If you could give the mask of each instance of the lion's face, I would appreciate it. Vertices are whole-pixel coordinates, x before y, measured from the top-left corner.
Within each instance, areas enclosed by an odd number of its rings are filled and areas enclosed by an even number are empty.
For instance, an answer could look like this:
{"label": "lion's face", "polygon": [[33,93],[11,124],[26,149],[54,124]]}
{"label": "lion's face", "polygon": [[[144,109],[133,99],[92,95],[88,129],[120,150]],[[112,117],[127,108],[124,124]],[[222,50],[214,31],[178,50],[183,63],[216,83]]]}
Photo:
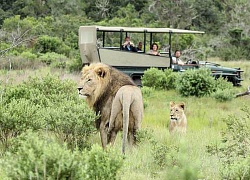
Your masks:
{"label": "lion's face", "polygon": [[184,103],[176,104],[174,102],[170,102],[170,117],[171,121],[177,121],[182,119],[184,114]]}
{"label": "lion's face", "polygon": [[88,106],[93,106],[93,105],[98,97],[101,96],[107,85],[109,81],[107,81],[109,74],[109,67],[105,65],[101,64],[94,64],[96,65],[85,66],[82,70],[82,75],[79,84],[78,88],[78,92],[80,97],[86,98],[87,102],[90,105]]}
{"label": "lion's face", "polygon": [[98,79],[93,71],[89,71],[88,73],[82,76],[80,81],[78,89],[79,93],[79,96],[85,98],[92,96],[95,94],[95,90],[98,89],[98,83],[99,85]]}

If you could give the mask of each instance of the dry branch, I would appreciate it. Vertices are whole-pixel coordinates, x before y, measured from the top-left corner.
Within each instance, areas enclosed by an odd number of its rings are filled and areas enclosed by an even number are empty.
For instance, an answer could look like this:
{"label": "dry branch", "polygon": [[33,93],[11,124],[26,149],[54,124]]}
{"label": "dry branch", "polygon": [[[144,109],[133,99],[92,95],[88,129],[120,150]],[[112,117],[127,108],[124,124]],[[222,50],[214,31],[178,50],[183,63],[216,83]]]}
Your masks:
{"label": "dry branch", "polygon": [[250,85],[247,90],[247,91],[242,93],[236,94],[236,97],[241,97],[242,96],[249,95],[250,93]]}

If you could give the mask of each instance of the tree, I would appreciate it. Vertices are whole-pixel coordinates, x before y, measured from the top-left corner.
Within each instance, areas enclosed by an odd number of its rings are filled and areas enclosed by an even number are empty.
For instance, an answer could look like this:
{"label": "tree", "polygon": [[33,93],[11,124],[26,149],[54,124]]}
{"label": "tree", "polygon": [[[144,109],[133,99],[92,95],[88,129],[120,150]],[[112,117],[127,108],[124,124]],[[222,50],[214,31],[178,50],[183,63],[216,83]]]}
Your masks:
{"label": "tree", "polygon": [[193,5],[197,13],[197,17],[196,18],[192,20],[192,25],[199,29],[201,29],[207,32],[208,33],[215,34],[219,34],[220,30],[221,32],[221,26],[222,28],[225,23],[225,14],[224,7],[221,1],[213,0],[209,0],[205,1],[201,0],[198,0],[194,1]]}

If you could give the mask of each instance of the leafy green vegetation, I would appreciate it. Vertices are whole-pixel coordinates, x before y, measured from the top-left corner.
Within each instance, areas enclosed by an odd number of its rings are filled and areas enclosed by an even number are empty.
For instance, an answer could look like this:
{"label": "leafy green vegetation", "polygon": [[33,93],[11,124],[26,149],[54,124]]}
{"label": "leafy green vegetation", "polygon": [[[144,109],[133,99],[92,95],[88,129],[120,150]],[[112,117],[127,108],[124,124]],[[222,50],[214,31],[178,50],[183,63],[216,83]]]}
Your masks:
{"label": "leafy green vegetation", "polygon": [[3,91],[1,92],[0,111],[1,111],[0,120],[2,125],[0,126],[1,138],[0,138],[3,145],[7,148],[9,144],[9,139],[17,136],[29,129],[34,131],[39,130],[48,130],[64,142],[67,142],[69,146],[73,148],[76,147],[81,148],[88,145],[88,137],[95,131],[94,122],[96,118],[95,114],[88,108],[86,104],[81,101],[75,93],[76,86],[74,82],[70,81],[63,81],[51,75],[48,75],[43,78],[30,78],[29,80],[18,85],[12,85],[2,86]]}
{"label": "leafy green vegetation", "polygon": [[0,165],[1,169],[0,172],[1,178],[20,179],[32,179],[34,178],[39,179],[39,178],[52,179],[115,179],[117,172],[122,166],[122,156],[115,154],[113,150],[105,151],[99,146],[95,145],[88,151],[79,151],[76,149],[72,151],[67,148],[67,146],[59,143],[48,134],[41,135],[40,133],[28,132],[23,134],[12,142],[12,151],[7,152],[3,159],[0,160]]}

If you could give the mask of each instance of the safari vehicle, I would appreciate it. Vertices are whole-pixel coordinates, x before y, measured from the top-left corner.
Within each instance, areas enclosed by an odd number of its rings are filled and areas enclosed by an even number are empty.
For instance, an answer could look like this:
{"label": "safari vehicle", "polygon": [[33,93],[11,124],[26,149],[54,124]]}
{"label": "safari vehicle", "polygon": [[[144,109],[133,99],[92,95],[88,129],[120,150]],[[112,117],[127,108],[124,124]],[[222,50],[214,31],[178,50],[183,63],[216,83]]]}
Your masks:
{"label": "safari vehicle", "polygon": [[[147,28],[125,27],[115,27],[93,26],[80,26],[79,31],[79,47],[83,66],[95,62],[101,62],[109,65],[118,69],[123,72],[127,74],[134,80],[137,85],[141,86],[141,79],[146,69],[153,67],[160,69],[172,68],[174,71],[181,72],[191,68],[194,69],[202,67],[206,67],[211,69],[211,74],[215,77],[219,77],[221,76],[225,78],[236,86],[239,85],[242,80],[241,77],[241,72],[240,68],[231,68],[223,67],[218,64],[202,61],[195,61],[191,60],[187,61],[184,65],[173,64],[172,61],[171,47],[172,37],[173,34],[203,34],[203,31],[194,31],[177,29],[167,28]],[[159,56],[150,55],[146,53],[146,44],[152,44],[153,40],[153,34],[159,34],[168,35],[169,42],[168,43],[169,47],[167,52],[164,52]],[[143,38],[143,50],[137,52],[123,51],[121,46],[123,42],[124,37],[126,37],[128,33],[136,33],[140,34]],[[119,46],[113,46],[107,43],[107,36],[108,34],[116,35],[118,43],[115,43]]]}

